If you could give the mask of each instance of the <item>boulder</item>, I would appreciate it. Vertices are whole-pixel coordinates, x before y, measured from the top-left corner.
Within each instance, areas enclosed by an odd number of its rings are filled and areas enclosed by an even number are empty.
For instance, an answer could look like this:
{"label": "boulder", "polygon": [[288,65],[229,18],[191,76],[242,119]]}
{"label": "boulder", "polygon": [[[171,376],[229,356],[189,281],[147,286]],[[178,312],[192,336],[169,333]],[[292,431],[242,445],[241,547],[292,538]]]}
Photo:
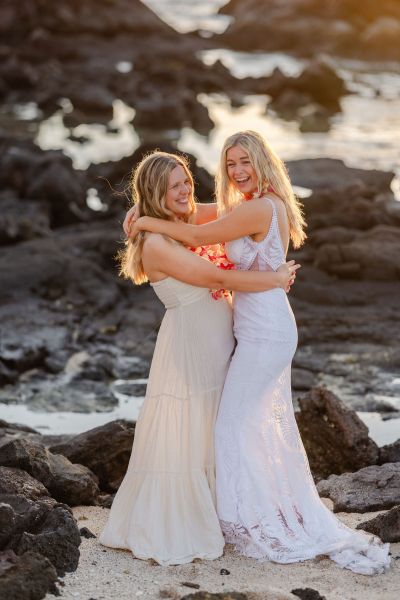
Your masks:
{"label": "boulder", "polygon": [[2,466],[22,469],[43,483],[55,499],[73,506],[84,504],[95,504],[99,491],[96,478],[88,468],[80,464],[72,464],[65,456],[53,454],[37,441],[17,439],[0,447],[0,462]]}
{"label": "boulder", "polygon": [[131,453],[135,429],[135,423],[123,420],[117,420],[75,436],[63,444],[57,444],[50,447],[51,452],[62,454],[70,460],[85,465],[98,476],[100,489],[109,492],[113,492],[117,490],[127,469]]}
{"label": "boulder", "polygon": [[320,481],[316,487],[321,497],[330,498],[333,502],[333,508],[335,512],[364,512],[388,509],[400,504],[400,463],[387,463],[380,466],[374,465],[363,468],[354,473],[346,473],[339,475],[331,475],[328,479]]}
{"label": "boulder", "polygon": [[353,240],[347,243],[337,244],[328,243],[320,245],[314,261],[314,265],[330,274],[346,279],[355,279],[389,281],[400,280],[400,267],[397,260],[400,249],[400,228],[386,225],[379,225],[365,232],[361,233]]}
{"label": "boulder", "polygon": [[315,375],[309,370],[294,367],[292,370],[292,378],[291,376],[292,384],[292,388],[295,390],[306,391],[310,390],[313,386],[315,382]]}
{"label": "boulder", "polygon": [[19,555],[23,554],[28,551],[38,552],[49,560],[55,568],[59,576],[64,576],[66,572],[70,572],[76,570],[79,560],[80,553],[79,548],[81,541],[79,530],[76,522],[73,516],[67,507],[61,505],[57,505],[47,513],[45,517],[36,528],[31,531],[25,531],[8,545]]}
{"label": "boulder", "polygon": [[[86,188],[83,180],[79,173],[73,168],[71,159],[59,151],[43,151],[31,142],[2,139],[0,143],[1,154],[0,165],[0,182],[5,190],[12,191],[15,196],[23,202],[27,202],[25,214],[34,213],[35,209],[32,200],[43,207],[37,206],[35,217],[30,227],[31,233],[46,233],[50,221],[51,227],[69,224],[87,220],[91,213],[86,205]],[[20,235],[25,232],[25,238],[29,232],[28,226],[22,215],[19,219]],[[11,207],[8,208],[9,215],[8,220],[12,218]],[[14,229],[17,224],[14,217]],[[3,218],[7,219],[7,212]],[[10,222],[8,227],[10,235]]]}
{"label": "boulder", "polygon": [[391,543],[400,542],[400,506],[394,506],[392,509],[369,520],[361,523],[357,525],[357,529],[361,529],[378,536],[382,541]]}
{"label": "boulder", "polygon": [[397,441],[391,444],[388,444],[379,448],[379,464],[398,462],[400,463],[400,438]]}
{"label": "boulder", "polygon": [[20,494],[12,494],[0,493],[0,549],[8,547],[26,531],[35,531],[46,516],[52,509],[57,502],[48,496],[35,501],[25,497]]}
{"label": "boulder", "polygon": [[313,388],[306,395],[299,399],[300,412],[296,413],[297,422],[310,464],[311,470],[316,479],[323,479],[332,474],[339,474],[356,470],[369,465],[377,463],[379,452],[378,447],[369,436],[367,426],[363,423],[354,410],[348,407],[336,396],[324,388]]}
{"label": "boulder", "polygon": [[35,501],[41,499],[49,498],[49,492],[43,484],[23,470],[1,466],[0,467],[0,494],[20,495],[29,500]]}
{"label": "boulder", "polygon": [[[327,64],[320,60],[316,60],[309,63],[304,69],[298,77],[288,77],[277,74],[276,70],[272,73],[270,85],[266,84],[266,93],[272,96],[274,101],[272,106],[277,106],[291,108],[297,108],[310,103],[314,103],[333,112],[340,110],[340,105],[339,100],[347,92],[345,84],[341,77]],[[283,100],[283,96],[289,93],[292,94],[292,100]]]}
{"label": "boulder", "polygon": [[291,593],[295,596],[296,596],[302,600],[326,600],[326,597],[321,595],[318,591],[311,588],[296,588],[291,591]]}
{"label": "boulder", "polygon": [[56,595],[59,593],[56,587],[57,573],[55,569],[49,560],[40,554],[35,552],[27,552],[20,556],[16,556],[12,550],[7,550],[0,553],[0,597],[12,600],[41,600],[48,592]]}
{"label": "boulder", "polygon": [[[315,159],[301,159],[288,161],[287,166],[292,183],[299,186],[309,188],[315,191],[330,191],[329,202],[334,203],[341,199],[338,194],[350,189],[354,186],[360,186],[357,191],[364,190],[368,190],[368,194],[374,195],[383,192],[390,191],[391,182],[394,177],[394,172],[388,172],[380,171],[373,169],[363,169],[350,167],[346,166],[342,160],[327,158],[319,158]],[[322,200],[318,205],[321,210],[327,209],[326,200],[322,198]],[[311,209],[314,210],[317,208],[315,201]],[[312,199],[306,199],[305,203],[308,204]]]}

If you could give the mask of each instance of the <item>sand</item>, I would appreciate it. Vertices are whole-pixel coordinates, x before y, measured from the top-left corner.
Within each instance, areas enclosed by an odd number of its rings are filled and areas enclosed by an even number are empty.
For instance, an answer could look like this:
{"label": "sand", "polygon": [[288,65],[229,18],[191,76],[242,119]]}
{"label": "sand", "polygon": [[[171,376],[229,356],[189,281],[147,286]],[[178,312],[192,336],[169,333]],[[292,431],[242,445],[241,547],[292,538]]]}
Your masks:
{"label": "sand", "polygon": [[[250,600],[295,600],[296,596],[290,594],[292,589],[309,587],[319,591],[328,600],[400,600],[400,543],[392,544],[392,569],[385,574],[371,577],[356,574],[340,568],[327,558],[310,560],[289,565],[281,565],[269,562],[261,562],[236,555],[231,546],[227,546],[223,557],[213,561],[202,561],[181,566],[163,567],[133,558],[131,552],[106,548],[95,539],[82,538],[80,563],[77,570],[63,577],[64,586],[60,588],[62,599],[69,600],[158,600],[162,598],[178,599],[197,590],[183,585],[184,582],[198,584],[201,590],[212,592],[232,591],[251,592]],[[80,527],[88,527],[97,537],[106,522],[109,510],[98,507],[77,507],[73,510]],[[379,513],[361,514],[341,514],[337,515],[348,525],[353,526]],[[221,569],[227,569],[231,574],[220,575]],[[47,595],[45,600],[51,600],[54,596]]]}

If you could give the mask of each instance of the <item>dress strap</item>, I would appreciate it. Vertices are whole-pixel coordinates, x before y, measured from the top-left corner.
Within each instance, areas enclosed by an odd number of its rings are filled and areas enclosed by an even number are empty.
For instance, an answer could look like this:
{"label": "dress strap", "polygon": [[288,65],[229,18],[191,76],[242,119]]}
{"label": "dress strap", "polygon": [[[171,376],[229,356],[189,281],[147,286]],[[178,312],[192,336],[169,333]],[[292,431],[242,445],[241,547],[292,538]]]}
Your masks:
{"label": "dress strap", "polygon": [[273,212],[273,215],[276,215],[276,208],[274,203],[270,197],[266,196],[265,195],[266,201],[267,199],[270,204],[271,204]]}

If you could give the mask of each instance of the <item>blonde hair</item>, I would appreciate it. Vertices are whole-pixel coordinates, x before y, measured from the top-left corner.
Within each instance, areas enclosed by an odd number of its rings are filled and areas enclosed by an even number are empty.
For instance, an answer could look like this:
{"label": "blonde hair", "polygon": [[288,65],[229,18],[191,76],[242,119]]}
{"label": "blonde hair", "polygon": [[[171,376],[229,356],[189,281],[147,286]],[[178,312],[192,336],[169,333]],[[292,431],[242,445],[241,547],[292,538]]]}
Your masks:
{"label": "blonde hair", "polygon": [[226,162],[228,149],[239,145],[248,155],[250,162],[256,173],[258,182],[258,195],[265,195],[271,187],[274,193],[284,202],[288,218],[290,235],[294,248],[300,247],[307,236],[304,231],[306,224],[302,210],[302,206],[295,196],[292,188],[287,170],[284,163],[276,154],[264,138],[256,132],[249,130],[231,135],[225,142],[221,154],[219,169],[216,176],[215,187],[218,208],[218,212],[223,214],[229,211],[242,200],[242,196],[233,186],[228,175]]}
{"label": "blonde hair", "polygon": [[[189,196],[190,211],[184,219],[186,222],[196,209],[193,191],[193,180],[186,158],[181,156],[159,151],[154,151],[143,158],[132,173],[130,186],[132,191],[132,203],[138,207],[140,216],[149,216],[168,220],[172,220],[176,215],[166,207],[166,199],[170,174],[178,166],[183,167],[191,185],[191,192]],[[132,279],[137,285],[149,281],[143,269],[142,258],[142,250],[146,232],[141,232],[132,240],[128,238],[125,242],[125,248],[118,253],[117,258],[120,264],[119,274],[126,279]]]}

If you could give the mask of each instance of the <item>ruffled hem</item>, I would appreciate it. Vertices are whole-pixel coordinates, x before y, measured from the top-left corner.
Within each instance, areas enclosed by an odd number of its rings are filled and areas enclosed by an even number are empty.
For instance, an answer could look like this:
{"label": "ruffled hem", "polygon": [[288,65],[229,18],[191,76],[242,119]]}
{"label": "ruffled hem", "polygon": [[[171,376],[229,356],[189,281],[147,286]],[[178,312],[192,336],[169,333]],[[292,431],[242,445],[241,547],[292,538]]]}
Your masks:
{"label": "ruffled hem", "polygon": [[153,556],[153,553],[150,554],[130,546],[122,545],[116,545],[108,542],[105,536],[101,535],[99,540],[102,545],[112,548],[131,551],[133,558],[143,560],[153,560],[161,566],[175,566],[189,563],[196,559],[207,560],[214,560],[221,557],[223,554],[224,543],[221,548],[213,553],[203,553],[199,552],[185,556],[177,557]]}
{"label": "ruffled hem", "polygon": [[221,556],[223,552],[224,541],[212,497],[213,480],[214,474],[212,469],[199,469],[184,473],[138,471],[129,469],[117,493],[112,506],[107,524],[101,535],[99,540],[102,545],[114,548],[130,550],[135,558],[146,560],[151,558],[161,565],[177,565],[191,562],[196,558],[212,560]]}

